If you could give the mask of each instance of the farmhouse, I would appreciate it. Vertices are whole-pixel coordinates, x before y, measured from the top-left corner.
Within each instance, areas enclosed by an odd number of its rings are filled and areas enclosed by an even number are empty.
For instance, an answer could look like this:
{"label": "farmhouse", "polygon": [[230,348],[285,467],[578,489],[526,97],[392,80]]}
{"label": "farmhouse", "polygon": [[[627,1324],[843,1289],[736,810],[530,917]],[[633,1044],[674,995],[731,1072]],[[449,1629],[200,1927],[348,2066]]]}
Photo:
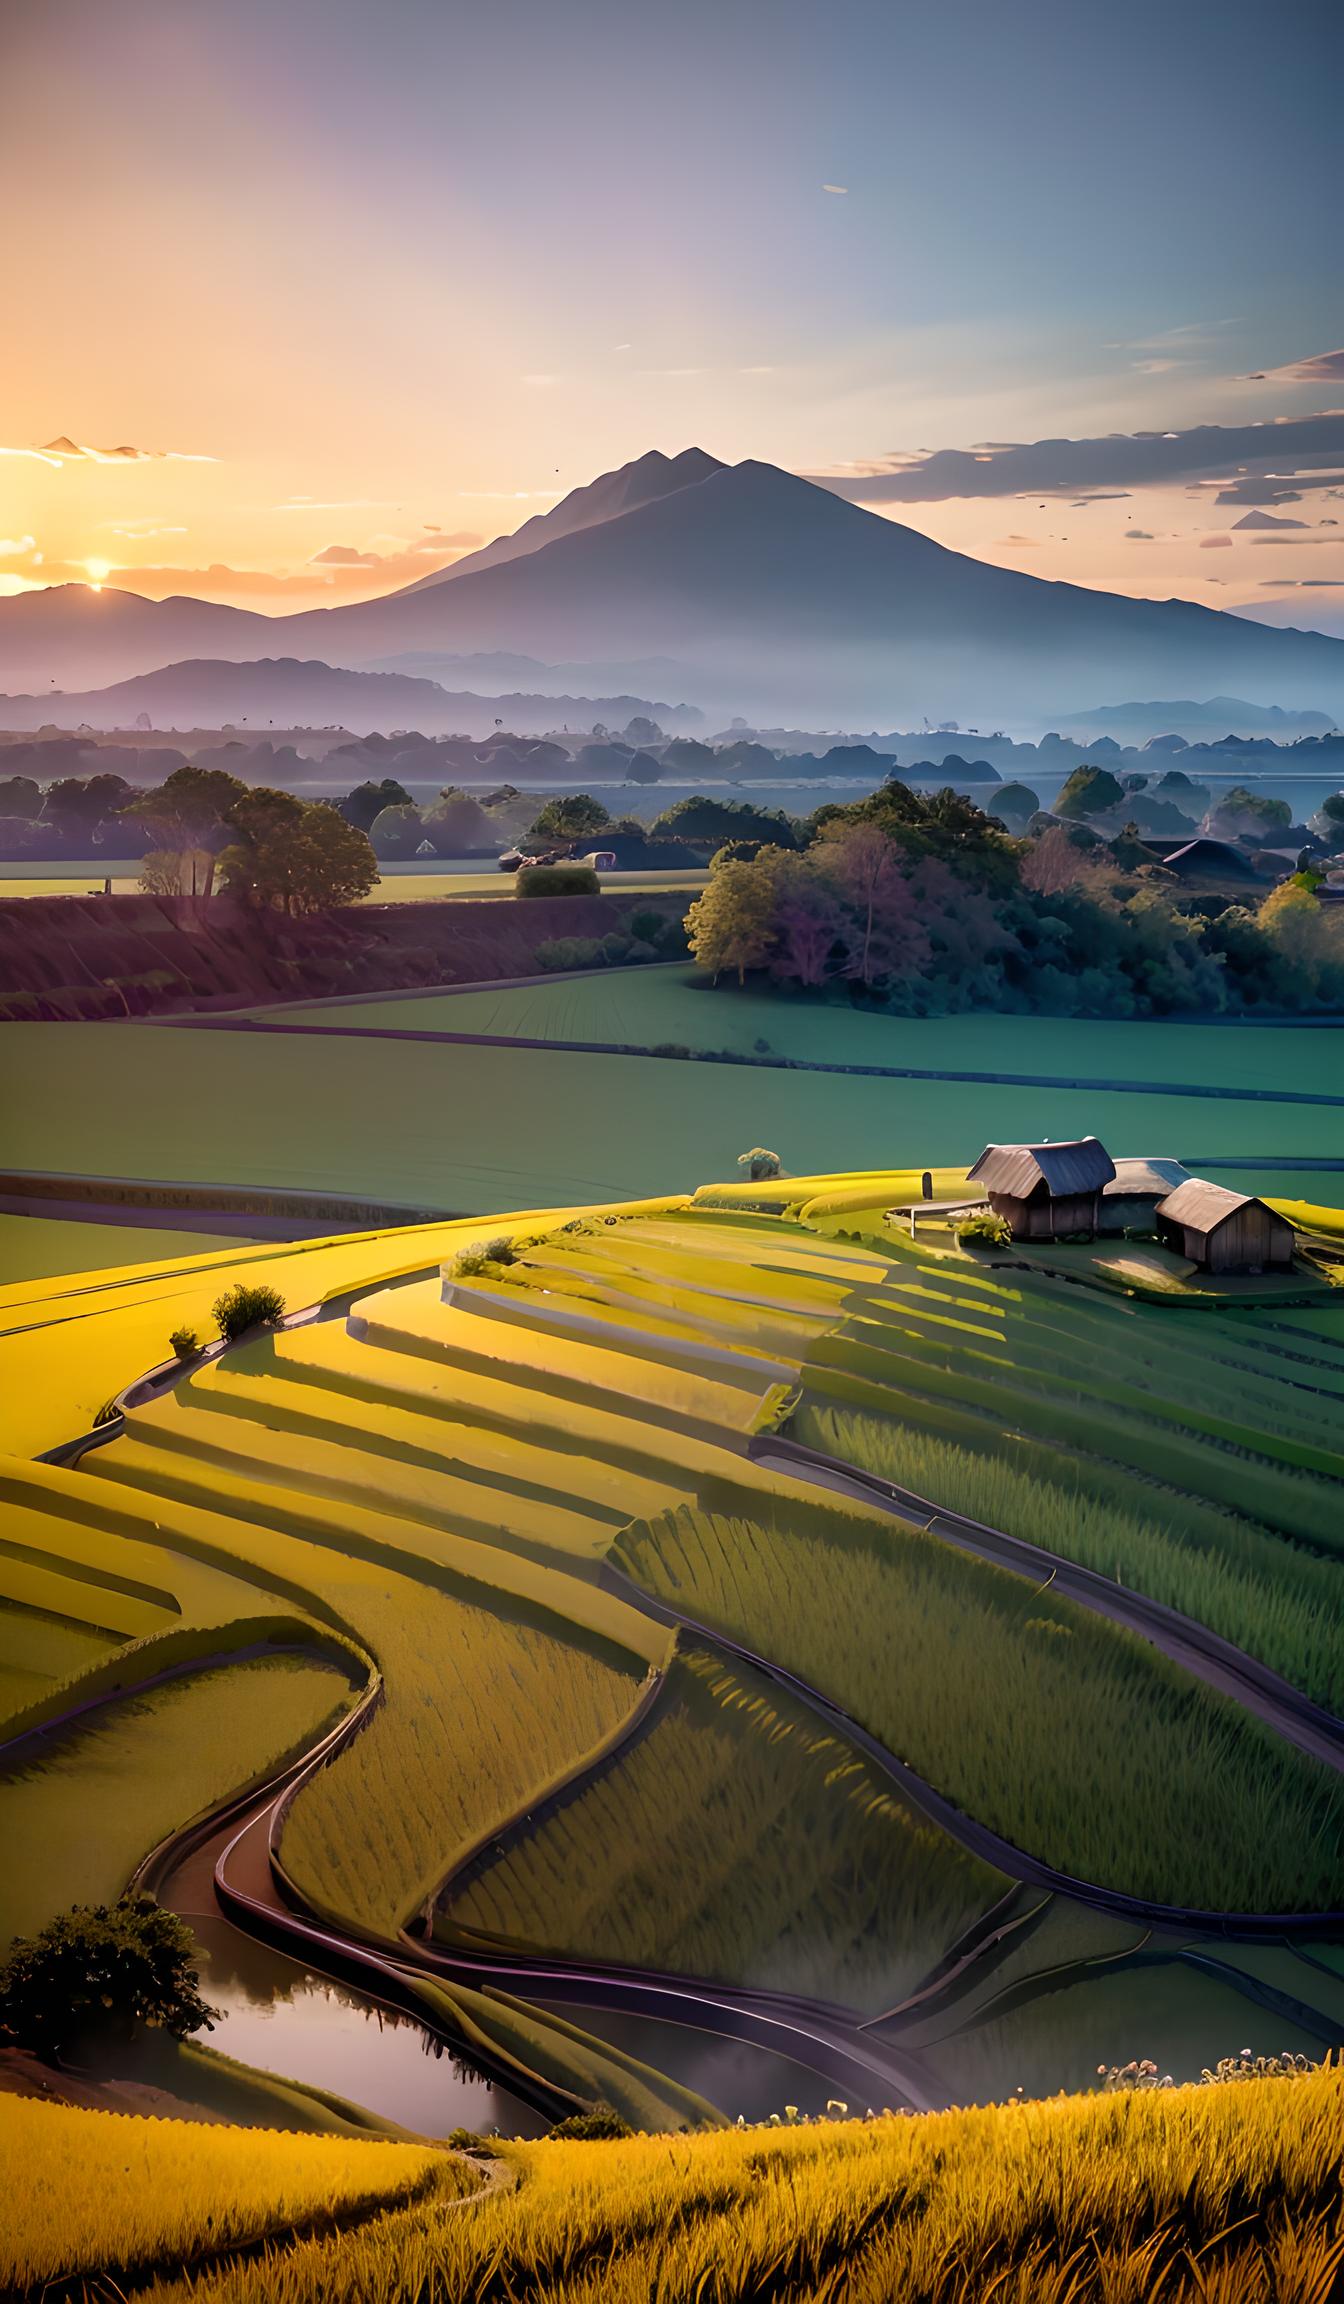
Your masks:
{"label": "farmhouse", "polygon": [[1128,1231],[1156,1232],[1156,1207],[1188,1179],[1188,1172],[1176,1159],[1166,1156],[1118,1157],[1113,1179],[1103,1186],[1098,1229],[1104,1234],[1118,1234]]}
{"label": "farmhouse", "polygon": [[1115,1165],[1098,1139],[1089,1136],[1079,1140],[1022,1145],[989,1145],[969,1172],[969,1179],[981,1184],[992,1209],[1007,1220],[1016,1239],[1053,1238],[1098,1230],[1103,1189],[1116,1175]]}
{"label": "farmhouse", "polygon": [[1294,1228],[1261,1200],[1197,1178],[1190,1178],[1156,1206],[1158,1234],[1165,1244],[1210,1271],[1234,1273],[1289,1267],[1293,1259]]}

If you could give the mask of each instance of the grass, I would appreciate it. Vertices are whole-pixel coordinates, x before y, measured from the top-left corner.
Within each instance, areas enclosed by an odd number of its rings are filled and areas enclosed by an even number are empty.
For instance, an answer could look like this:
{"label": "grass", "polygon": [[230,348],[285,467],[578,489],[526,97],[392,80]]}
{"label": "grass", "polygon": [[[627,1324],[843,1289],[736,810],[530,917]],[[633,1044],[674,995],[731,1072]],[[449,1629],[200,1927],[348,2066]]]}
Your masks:
{"label": "grass", "polygon": [[[1338,2069],[1301,2077],[954,2111],[934,2115],[600,2144],[545,2141],[506,2148],[522,2182],[464,2210],[436,2191],[355,2234],[299,2241],[282,2253],[178,2279],[168,2264],[146,2297],[222,2304],[426,2304],[440,2296],[493,2304],[524,2297],[541,2304],[745,2304],[889,2304],[968,2304],[1144,2304],[1195,2294],[1215,2304],[1325,2304],[1339,2266],[1338,2206],[1344,2118]],[[169,2138],[185,2171],[207,2131],[178,2129]]]}
{"label": "grass", "polygon": [[0,1872],[0,1944],[33,1932],[71,1903],[109,1901],[124,1887],[137,1863],[178,1825],[310,1745],[349,1700],[348,1682],[335,1668],[315,1658],[277,1656],[241,1660],[129,1696],[38,1742],[4,1754],[0,1790],[7,1860]]}
{"label": "grass", "polygon": [[195,2126],[0,2096],[0,2141],[8,2174],[6,2214],[0,2240],[0,2291],[13,2296],[80,2275],[119,2281],[254,2243],[290,2228],[405,2202],[431,2186],[438,2201],[467,2192],[473,2179],[468,2165],[425,2147],[386,2141],[305,2136],[216,2125]]}
{"label": "grass", "polygon": [[903,1415],[868,1416],[805,1404],[789,1427],[790,1435],[966,1516],[1087,1566],[1196,1619],[1266,1663],[1329,1708],[1344,1712],[1344,1657],[1336,1630],[1341,1578],[1338,1566],[1285,1545],[1268,1531],[1188,1497],[1043,1448],[1010,1444],[1002,1433],[987,1434],[982,1450],[936,1436]]}
{"label": "grass", "polygon": [[816,1506],[783,1506],[759,1520],[683,1510],[621,1536],[613,1555],[635,1580],[704,1623],[791,1670],[847,1709],[925,1781],[1008,1841],[1071,1876],[1165,1904],[1226,1911],[1326,1910],[1344,1903],[1344,1786],[1334,1772],[1303,1755],[1116,1626],[902,1524]]}
{"label": "grass", "polygon": [[702,1976],[878,2010],[903,1996],[1007,1885],[904,1803],[889,1779],[791,1697],[704,1646],[679,1647],[647,1729],[558,1801],[523,1820],[460,1885],[450,1881],[436,1908],[435,1929],[447,1941],[482,1936],[570,1957]]}
{"label": "grass", "polygon": [[[929,1167],[964,1164],[991,1136],[1015,1141],[1096,1132],[1118,1153],[1155,1147],[1192,1160],[1291,1152],[1311,1165],[1344,1156],[1344,1112],[1329,1107],[1254,1105],[1192,1097],[829,1076],[825,1084],[783,1071],[481,1046],[445,1046],[317,1032],[308,1037],[141,1023],[14,1024],[6,1029],[7,1096],[0,1126],[0,1167],[63,1172],[77,1156],[98,1175],[291,1187],[365,1195],[464,1213],[603,1202],[736,1179],[739,1152],[764,1142],[800,1175],[890,1165],[912,1145]],[[1257,1031],[1244,1059],[1251,1084],[1274,1059],[1275,1034]],[[1001,1063],[1019,1026],[998,1024]],[[921,1027],[948,1063],[942,1025]],[[823,1011],[817,1016],[828,1037],[845,1012]],[[717,1016],[712,995],[689,995]]]}

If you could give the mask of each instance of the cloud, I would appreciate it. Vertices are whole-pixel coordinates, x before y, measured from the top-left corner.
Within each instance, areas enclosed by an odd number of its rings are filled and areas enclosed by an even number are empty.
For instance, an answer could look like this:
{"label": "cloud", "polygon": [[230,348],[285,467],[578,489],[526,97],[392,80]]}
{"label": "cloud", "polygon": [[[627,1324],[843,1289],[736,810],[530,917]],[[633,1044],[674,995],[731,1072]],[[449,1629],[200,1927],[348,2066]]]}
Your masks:
{"label": "cloud", "polygon": [[1176,484],[1214,477],[1233,482],[1252,476],[1281,478],[1290,488],[1301,469],[1344,465],[1344,410],[1235,426],[1204,425],[1180,430],[1018,443],[985,443],[974,449],[898,452],[835,472],[807,475],[818,485],[860,504],[945,501],[954,498],[1079,496],[1087,491]]}
{"label": "cloud", "polygon": [[399,544],[396,550],[384,553],[369,547],[359,548],[345,544],[334,543],[313,554],[308,565],[318,567],[375,570],[392,579],[402,575],[414,577],[426,573],[426,562],[431,566],[452,558],[459,552],[481,543],[480,536],[464,534],[448,537],[434,530],[409,544]]}
{"label": "cloud", "polygon": [[1126,531],[1126,540],[1141,541],[1151,541],[1158,540],[1153,533],[1136,528]]}
{"label": "cloud", "polygon": [[1324,490],[1344,496],[1344,469],[1319,473],[1271,473],[1261,476],[1243,476],[1219,491],[1215,498],[1216,504],[1283,504],[1300,502],[1307,491]]}
{"label": "cloud", "polygon": [[1255,371],[1237,380],[1244,381],[1297,382],[1319,384],[1344,381],[1344,348],[1311,356],[1267,371]]}
{"label": "cloud", "polygon": [[0,557],[21,557],[36,551],[36,540],[31,534],[20,538],[0,538]]}
{"label": "cloud", "polygon": [[1344,579],[1313,578],[1278,578],[1265,580],[1265,588],[1280,588],[1309,590],[1344,589]]}
{"label": "cloud", "polygon": [[823,183],[821,188],[824,193],[836,196],[848,196],[848,187],[832,183]]}
{"label": "cloud", "polygon": [[[1200,540],[1199,549],[1204,550],[1225,548],[1232,549],[1232,540],[1229,534],[1216,534],[1204,537]],[[1238,527],[1243,524],[1237,523]]]}
{"label": "cloud", "polygon": [[217,462],[215,456],[197,452],[147,449],[130,445],[102,448],[74,441],[70,437],[62,435],[45,444],[39,452],[44,459],[61,465],[78,461],[105,464],[127,464],[168,461]]}
{"label": "cloud", "polygon": [[1232,524],[1235,531],[1260,530],[1302,530],[1310,524],[1295,518],[1283,518],[1262,510],[1252,510]]}
{"label": "cloud", "polygon": [[140,520],[122,524],[107,522],[100,524],[111,533],[124,539],[141,542],[168,536],[188,534],[186,525],[150,525]]}
{"label": "cloud", "polygon": [[1039,539],[1023,534],[1012,533],[997,540],[996,548],[1012,547],[1017,548],[1039,548]]}

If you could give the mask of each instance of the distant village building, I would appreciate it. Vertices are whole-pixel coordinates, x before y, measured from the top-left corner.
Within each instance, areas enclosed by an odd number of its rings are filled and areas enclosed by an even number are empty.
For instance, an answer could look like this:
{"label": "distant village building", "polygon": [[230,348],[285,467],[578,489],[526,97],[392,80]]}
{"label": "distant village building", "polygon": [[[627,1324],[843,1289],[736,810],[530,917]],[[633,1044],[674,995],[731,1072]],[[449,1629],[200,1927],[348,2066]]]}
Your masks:
{"label": "distant village building", "polygon": [[1099,1229],[1103,1234],[1119,1234],[1129,1231],[1156,1232],[1156,1207],[1188,1179],[1188,1171],[1176,1159],[1162,1155],[1116,1159],[1114,1178],[1102,1187]]}
{"label": "distant village building", "polygon": [[1098,1231],[1103,1190],[1116,1176],[1115,1164],[1095,1136],[1078,1140],[1024,1145],[990,1145],[969,1171],[969,1179],[981,1185],[992,1209],[1006,1219],[1016,1239],[1049,1239]]}
{"label": "distant village building", "polygon": [[1261,1200],[1198,1178],[1190,1178],[1156,1206],[1157,1233],[1164,1244],[1207,1270],[1224,1273],[1253,1272],[1291,1267],[1294,1249],[1294,1228]]}

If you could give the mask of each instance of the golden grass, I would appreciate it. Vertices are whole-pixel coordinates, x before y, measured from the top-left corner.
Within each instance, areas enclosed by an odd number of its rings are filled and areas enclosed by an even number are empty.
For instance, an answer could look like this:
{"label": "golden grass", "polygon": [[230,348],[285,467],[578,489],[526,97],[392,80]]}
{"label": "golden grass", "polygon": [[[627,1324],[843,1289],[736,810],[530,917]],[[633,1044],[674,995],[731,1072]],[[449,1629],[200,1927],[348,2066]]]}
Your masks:
{"label": "golden grass", "polygon": [[5,2210],[0,2223],[0,2293],[9,2296],[82,2273],[113,2275],[236,2248],[270,2233],[394,2201],[403,2201],[430,2181],[445,2190],[470,2186],[465,2165],[431,2149],[387,2141],[318,2137],[98,2112],[0,2094],[0,2161],[7,2171]]}
{"label": "golden grass", "polygon": [[[458,2210],[433,2197],[343,2239],[307,2240],[263,2263],[242,2263],[202,2275],[189,2292],[203,2304],[647,2304],[999,2304],[1326,2304],[1337,2293],[1344,2092],[1338,2067],[1299,2078],[1021,2104],[906,2118],[599,2144],[548,2141],[507,2147],[524,2181]],[[148,2291],[163,2304],[187,2290],[170,2278]]]}

